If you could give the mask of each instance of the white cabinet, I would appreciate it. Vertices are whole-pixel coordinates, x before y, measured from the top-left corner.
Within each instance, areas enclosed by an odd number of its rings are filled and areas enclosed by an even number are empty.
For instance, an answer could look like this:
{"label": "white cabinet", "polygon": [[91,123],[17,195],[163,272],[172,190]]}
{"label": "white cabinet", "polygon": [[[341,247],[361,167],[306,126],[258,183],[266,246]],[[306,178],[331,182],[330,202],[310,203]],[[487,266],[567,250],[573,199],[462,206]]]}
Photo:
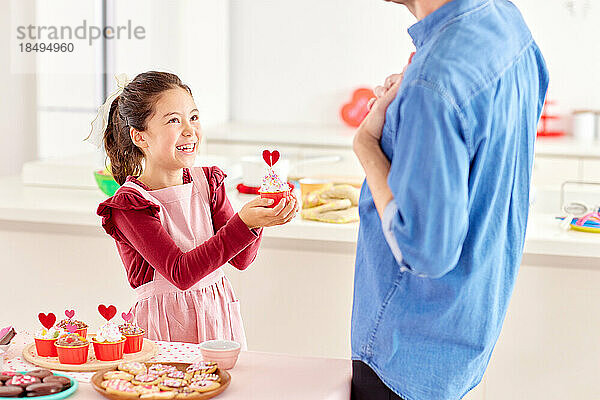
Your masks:
{"label": "white cabinet", "polygon": [[555,189],[559,189],[562,182],[569,180],[578,180],[582,179],[582,170],[583,162],[575,158],[569,158],[549,157],[536,155],[534,162],[532,177],[532,183],[538,188]]}
{"label": "white cabinet", "polygon": [[553,268],[543,262],[523,265],[520,270],[506,320],[485,376],[485,400],[522,399],[598,399],[600,394],[600,385],[598,381],[598,370],[600,363],[600,349],[598,338],[600,327],[600,270],[582,265],[564,258],[564,268]]}
{"label": "white cabinet", "polygon": [[591,181],[600,182],[600,161],[596,160],[583,160],[583,179],[587,181]]}

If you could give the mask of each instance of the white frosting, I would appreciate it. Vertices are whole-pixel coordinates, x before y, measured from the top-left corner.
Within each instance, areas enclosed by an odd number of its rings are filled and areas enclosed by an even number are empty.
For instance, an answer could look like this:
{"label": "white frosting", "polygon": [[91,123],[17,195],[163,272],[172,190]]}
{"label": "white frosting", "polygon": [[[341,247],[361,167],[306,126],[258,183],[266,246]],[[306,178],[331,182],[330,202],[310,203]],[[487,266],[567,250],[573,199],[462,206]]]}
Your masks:
{"label": "white frosting", "polygon": [[262,184],[260,188],[260,192],[271,193],[286,191],[290,190],[289,186],[286,182],[282,182],[279,177],[272,168],[269,168],[268,172],[263,178]]}
{"label": "white frosting", "polygon": [[49,329],[43,328],[42,328],[37,331],[34,338],[50,340],[52,339],[56,339],[65,332],[63,329],[53,327]]}
{"label": "white frosting", "polygon": [[103,343],[104,342],[117,342],[125,338],[121,333],[118,327],[115,323],[108,322],[101,327],[95,337],[95,341]]}

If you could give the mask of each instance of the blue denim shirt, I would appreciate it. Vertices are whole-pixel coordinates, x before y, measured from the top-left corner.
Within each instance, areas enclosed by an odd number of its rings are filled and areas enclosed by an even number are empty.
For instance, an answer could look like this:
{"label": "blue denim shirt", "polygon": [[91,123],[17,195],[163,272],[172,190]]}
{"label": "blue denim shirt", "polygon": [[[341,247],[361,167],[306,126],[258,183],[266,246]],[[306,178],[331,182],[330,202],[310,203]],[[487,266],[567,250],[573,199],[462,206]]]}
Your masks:
{"label": "blue denim shirt", "polygon": [[537,125],[548,85],[548,75],[544,60],[517,8],[507,0],[453,0],[408,29],[417,49],[397,94],[387,111],[380,147],[392,163],[387,182],[394,196],[380,220],[368,186],[363,184],[359,205],[360,223],[355,272],[352,324],[352,358],[366,362],[393,391],[408,400],[459,399],[480,382],[500,332],[521,260],[528,214],[529,189]]}

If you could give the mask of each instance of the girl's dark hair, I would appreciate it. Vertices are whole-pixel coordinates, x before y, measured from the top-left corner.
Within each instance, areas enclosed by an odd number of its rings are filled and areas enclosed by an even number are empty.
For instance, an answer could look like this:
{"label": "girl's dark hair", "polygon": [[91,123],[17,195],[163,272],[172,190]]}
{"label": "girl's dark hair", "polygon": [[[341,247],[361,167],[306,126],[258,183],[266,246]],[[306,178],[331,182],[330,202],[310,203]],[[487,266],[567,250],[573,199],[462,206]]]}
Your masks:
{"label": "girl's dark hair", "polygon": [[171,73],[152,71],[138,74],[130,83],[126,85],[122,93],[112,102],[108,118],[108,122],[103,141],[107,156],[110,161],[110,170],[115,180],[122,186],[128,175],[138,176],[143,172],[142,162],[144,155],[141,150],[133,142],[130,136],[130,126],[142,132],[147,129],[147,121],[153,115],[156,102],[163,92],[177,87],[182,88],[192,95],[190,88],[181,82],[179,77]]}

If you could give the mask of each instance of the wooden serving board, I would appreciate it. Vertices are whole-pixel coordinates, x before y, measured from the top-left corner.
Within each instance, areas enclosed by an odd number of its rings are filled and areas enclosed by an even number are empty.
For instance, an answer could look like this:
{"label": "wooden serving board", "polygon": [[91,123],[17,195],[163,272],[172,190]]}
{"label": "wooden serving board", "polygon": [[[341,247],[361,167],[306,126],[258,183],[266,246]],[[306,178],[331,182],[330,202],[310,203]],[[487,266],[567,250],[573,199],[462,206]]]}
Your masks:
{"label": "wooden serving board", "polygon": [[59,362],[58,357],[42,357],[38,355],[35,347],[35,343],[31,343],[24,348],[23,353],[24,359],[38,366],[50,369],[66,371],[89,372],[97,371],[103,369],[115,367],[121,362],[134,361],[144,362],[158,354],[158,346],[150,340],[144,338],[141,352],[129,354],[124,354],[123,359],[112,361],[100,361],[96,359],[94,352],[92,342],[89,346],[88,359],[86,363],[77,365],[73,364],[63,364]]}
{"label": "wooden serving board", "polygon": [[[204,400],[212,398],[222,393],[229,385],[231,381],[231,377],[228,372],[220,369],[214,372],[219,375],[221,379],[220,383],[220,387],[212,391],[190,395],[185,397],[185,399],[194,400]],[[116,368],[109,368],[97,372],[91,377],[91,382],[95,390],[102,394],[104,396],[112,400],[130,400],[135,397],[107,392],[101,385],[104,373],[112,370],[116,370]],[[191,363],[178,363],[160,362],[160,364],[174,366],[181,371],[184,371]],[[156,363],[148,363],[147,361],[146,366],[148,367],[153,364],[158,364]],[[150,396],[148,399],[152,399]]]}

